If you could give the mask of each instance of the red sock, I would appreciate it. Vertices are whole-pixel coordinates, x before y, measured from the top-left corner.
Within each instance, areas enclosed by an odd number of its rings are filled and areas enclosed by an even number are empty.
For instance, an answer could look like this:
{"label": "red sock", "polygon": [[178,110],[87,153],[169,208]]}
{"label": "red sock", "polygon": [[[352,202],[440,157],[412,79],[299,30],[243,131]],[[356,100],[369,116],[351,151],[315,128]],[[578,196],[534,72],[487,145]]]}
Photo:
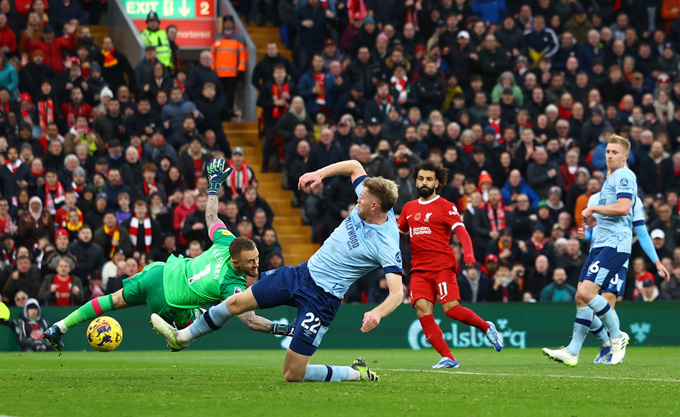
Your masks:
{"label": "red sock", "polygon": [[445,314],[450,318],[475,327],[486,333],[490,326],[481,318],[475,313],[471,310],[459,304],[452,308],[448,310]]}
{"label": "red sock", "polygon": [[436,350],[442,357],[447,357],[455,361],[455,359],[450,349],[444,340],[442,331],[435,321],[434,316],[431,314],[420,318],[419,319],[425,336],[427,340]]}

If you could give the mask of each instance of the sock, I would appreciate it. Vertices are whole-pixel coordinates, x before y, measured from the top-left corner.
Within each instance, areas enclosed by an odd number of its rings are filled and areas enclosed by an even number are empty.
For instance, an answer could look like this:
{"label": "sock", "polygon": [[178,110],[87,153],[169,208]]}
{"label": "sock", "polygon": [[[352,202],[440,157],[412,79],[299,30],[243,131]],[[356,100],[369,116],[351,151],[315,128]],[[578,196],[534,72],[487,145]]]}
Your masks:
{"label": "sock", "polygon": [[566,348],[567,352],[573,355],[578,355],[587,335],[592,323],[592,311],[587,307],[577,307],[576,317],[574,321],[574,325],[572,337],[570,344]]}
{"label": "sock", "polygon": [[612,339],[617,339],[622,337],[619,325],[619,321],[617,313],[612,309],[604,297],[597,295],[587,304],[596,314],[601,320],[608,331]]}
{"label": "sock", "polygon": [[[338,366],[316,365],[308,365],[302,382],[337,382],[349,380],[360,380],[360,379],[360,372],[355,370],[348,366]],[[354,371],[359,377],[355,379],[350,379],[351,371]]]}
{"label": "sock", "polygon": [[601,342],[603,346],[611,346],[609,335],[602,322],[597,315],[594,315],[591,323],[590,330]]}
{"label": "sock", "polygon": [[115,310],[114,304],[112,300],[112,294],[96,298],[88,302],[70,314],[64,319],[56,323],[60,329],[63,334],[69,329],[84,322],[91,320],[102,315],[107,312]]}
{"label": "sock", "polygon": [[225,301],[217,305],[212,307],[197,319],[188,327],[179,331],[178,336],[178,342],[192,341],[204,335],[220,329],[232,316],[228,309]]}
{"label": "sock", "polygon": [[471,310],[459,304],[454,307],[448,310],[445,314],[450,318],[461,322],[477,328],[485,333],[490,327],[488,323]]}
{"label": "sock", "polygon": [[436,322],[432,314],[419,318],[425,336],[427,340],[438,353],[443,357],[447,357],[455,361],[455,359],[450,349],[444,340],[442,331]]}

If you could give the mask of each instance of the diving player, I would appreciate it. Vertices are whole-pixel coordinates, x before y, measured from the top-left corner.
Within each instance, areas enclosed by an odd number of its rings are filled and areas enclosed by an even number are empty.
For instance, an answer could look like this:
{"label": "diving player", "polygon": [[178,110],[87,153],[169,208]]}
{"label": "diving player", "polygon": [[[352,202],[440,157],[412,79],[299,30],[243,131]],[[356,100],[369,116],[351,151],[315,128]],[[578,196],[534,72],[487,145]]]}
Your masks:
{"label": "diving player", "polygon": [[[149,310],[168,323],[173,323],[180,328],[187,327],[198,315],[195,310],[221,301],[232,294],[243,292],[246,288],[245,275],[257,277],[258,273],[259,254],[254,242],[249,239],[232,235],[218,218],[218,194],[219,186],[231,172],[231,167],[224,171],[224,160],[212,160],[207,169],[211,178],[206,213],[206,221],[213,246],[194,259],[171,255],[166,262],[154,262],[146,266],[141,272],[123,280],[123,288],[114,293],[91,300],[48,329],[43,336],[60,352],[63,348],[62,336],[71,328],[114,310],[147,304]],[[293,328],[283,324],[274,323],[251,312],[245,312],[238,316],[251,330],[289,336]],[[221,179],[216,188],[212,184]]]}

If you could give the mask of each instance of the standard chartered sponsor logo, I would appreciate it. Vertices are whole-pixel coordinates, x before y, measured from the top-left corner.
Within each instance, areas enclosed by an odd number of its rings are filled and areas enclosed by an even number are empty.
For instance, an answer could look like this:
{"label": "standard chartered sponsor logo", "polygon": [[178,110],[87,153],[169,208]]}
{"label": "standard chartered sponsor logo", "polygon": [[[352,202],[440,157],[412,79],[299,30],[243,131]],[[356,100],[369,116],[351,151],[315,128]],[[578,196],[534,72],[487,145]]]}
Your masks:
{"label": "standard chartered sponsor logo", "polygon": [[[491,344],[484,333],[474,327],[462,325],[457,322],[450,322],[451,326],[449,332],[446,326],[442,328],[444,338],[448,345],[455,348],[478,347],[491,347]],[[508,319],[496,319],[496,324],[499,332],[503,336],[505,346],[517,347],[522,349],[526,348],[526,331],[518,331],[508,327]],[[410,347],[414,350],[426,349],[431,347],[423,333],[421,323],[416,319],[410,325],[408,331],[408,340]],[[441,319],[436,319],[437,324],[440,325]]]}

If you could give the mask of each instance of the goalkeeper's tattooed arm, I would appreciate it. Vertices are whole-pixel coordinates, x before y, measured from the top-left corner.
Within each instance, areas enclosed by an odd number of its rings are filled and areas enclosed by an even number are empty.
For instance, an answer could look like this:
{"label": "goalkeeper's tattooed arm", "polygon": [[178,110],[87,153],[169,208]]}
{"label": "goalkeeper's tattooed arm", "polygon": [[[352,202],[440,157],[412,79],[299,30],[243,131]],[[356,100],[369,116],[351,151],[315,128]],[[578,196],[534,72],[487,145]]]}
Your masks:
{"label": "goalkeeper's tattooed arm", "polygon": [[[217,223],[222,223],[218,216],[218,208],[219,204],[217,195],[208,195],[206,209],[205,213],[206,223],[208,230],[212,232],[213,226]],[[210,237],[212,238],[212,233]]]}
{"label": "goalkeeper's tattooed arm", "polygon": [[266,333],[281,335],[289,335],[292,333],[288,326],[280,323],[275,323],[268,319],[257,315],[252,311],[250,311],[237,316],[250,330]]}

